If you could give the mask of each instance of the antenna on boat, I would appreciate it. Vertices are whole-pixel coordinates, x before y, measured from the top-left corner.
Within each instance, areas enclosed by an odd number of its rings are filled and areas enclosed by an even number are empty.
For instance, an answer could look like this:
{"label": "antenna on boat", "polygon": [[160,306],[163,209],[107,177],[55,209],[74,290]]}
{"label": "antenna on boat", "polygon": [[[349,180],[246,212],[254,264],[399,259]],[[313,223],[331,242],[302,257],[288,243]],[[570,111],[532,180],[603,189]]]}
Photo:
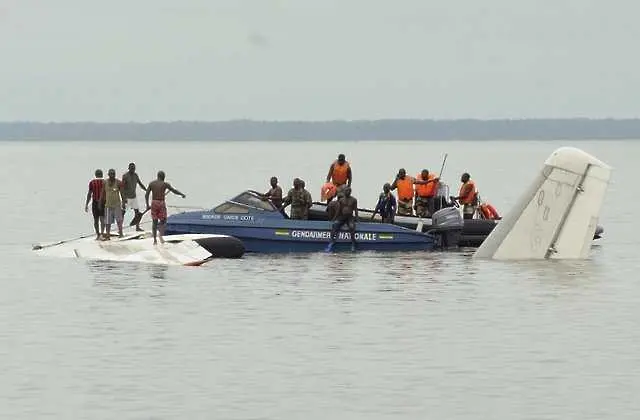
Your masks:
{"label": "antenna on boat", "polygon": [[448,153],[445,153],[442,164],[441,169],[441,170],[438,175],[439,178],[442,179],[442,174],[445,166],[446,160],[448,156]]}

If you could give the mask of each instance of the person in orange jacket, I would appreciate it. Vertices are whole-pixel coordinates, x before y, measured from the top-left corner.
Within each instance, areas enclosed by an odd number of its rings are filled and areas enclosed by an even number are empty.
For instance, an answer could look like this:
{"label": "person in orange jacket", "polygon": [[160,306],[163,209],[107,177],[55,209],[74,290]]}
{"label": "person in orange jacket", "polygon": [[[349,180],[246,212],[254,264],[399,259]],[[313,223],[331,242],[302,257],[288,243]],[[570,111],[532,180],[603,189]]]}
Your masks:
{"label": "person in orange jacket", "polygon": [[478,203],[477,196],[477,189],[474,181],[470,179],[470,174],[466,172],[462,174],[461,179],[462,184],[460,188],[458,196],[454,197],[463,207],[463,219],[472,219],[474,214],[475,214]]}
{"label": "person in orange jacket", "polygon": [[406,169],[401,168],[391,186],[392,191],[396,189],[398,190],[397,205],[397,215],[411,216],[413,213],[414,183],[414,179],[406,174]]}
{"label": "person in orange jacket", "polygon": [[415,198],[415,205],[416,215],[420,217],[430,217],[433,215],[435,206],[434,200],[439,187],[439,178],[433,173],[429,173],[428,169],[423,169],[420,174],[417,175],[414,184],[416,185],[415,190],[416,197]]}
{"label": "person in orange jacket", "polygon": [[326,179],[327,183],[331,181],[336,187],[339,187],[346,184],[347,186],[351,187],[352,181],[352,170],[349,163],[346,159],[344,154],[339,154],[338,159],[333,162],[330,167]]}

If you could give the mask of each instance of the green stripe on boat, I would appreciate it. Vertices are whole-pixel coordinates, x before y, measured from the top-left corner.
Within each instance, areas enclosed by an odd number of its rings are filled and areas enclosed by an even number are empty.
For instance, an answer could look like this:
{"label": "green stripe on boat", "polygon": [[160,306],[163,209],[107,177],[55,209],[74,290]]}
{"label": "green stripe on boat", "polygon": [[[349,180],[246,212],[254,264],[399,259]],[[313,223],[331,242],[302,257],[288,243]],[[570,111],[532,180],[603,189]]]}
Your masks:
{"label": "green stripe on boat", "polygon": [[282,236],[289,236],[289,231],[287,230],[276,230],[275,233],[275,235]]}
{"label": "green stripe on boat", "polygon": [[377,236],[381,239],[393,239],[393,235],[387,234],[380,234]]}

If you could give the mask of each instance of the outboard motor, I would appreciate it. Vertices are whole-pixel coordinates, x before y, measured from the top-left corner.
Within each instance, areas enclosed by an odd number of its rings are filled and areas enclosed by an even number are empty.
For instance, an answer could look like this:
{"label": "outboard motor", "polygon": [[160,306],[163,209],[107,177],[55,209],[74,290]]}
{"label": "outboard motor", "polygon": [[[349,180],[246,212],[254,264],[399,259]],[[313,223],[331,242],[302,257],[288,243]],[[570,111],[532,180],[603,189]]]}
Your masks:
{"label": "outboard motor", "polygon": [[440,247],[445,248],[457,248],[461,238],[464,225],[464,220],[458,208],[450,207],[446,207],[435,212],[432,217],[432,224],[430,228],[427,232],[432,234],[438,238]]}
{"label": "outboard motor", "polygon": [[450,207],[454,207],[456,205],[450,199],[450,193],[449,186],[445,183],[441,181],[439,184],[437,192],[434,198],[434,212],[444,208]]}

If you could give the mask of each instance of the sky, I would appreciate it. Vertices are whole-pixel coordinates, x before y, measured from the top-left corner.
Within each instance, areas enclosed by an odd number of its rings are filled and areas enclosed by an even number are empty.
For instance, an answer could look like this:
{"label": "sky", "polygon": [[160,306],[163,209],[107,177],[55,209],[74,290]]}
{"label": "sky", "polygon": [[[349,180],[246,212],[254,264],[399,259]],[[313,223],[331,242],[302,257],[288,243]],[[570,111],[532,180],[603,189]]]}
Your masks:
{"label": "sky", "polygon": [[71,0],[0,0],[0,121],[95,121],[102,122],[253,119],[258,120],[311,120],[401,118],[562,118],[566,117],[619,118],[640,117],[640,60],[638,52],[640,2],[628,0],[247,0],[117,0],[103,1]]}

